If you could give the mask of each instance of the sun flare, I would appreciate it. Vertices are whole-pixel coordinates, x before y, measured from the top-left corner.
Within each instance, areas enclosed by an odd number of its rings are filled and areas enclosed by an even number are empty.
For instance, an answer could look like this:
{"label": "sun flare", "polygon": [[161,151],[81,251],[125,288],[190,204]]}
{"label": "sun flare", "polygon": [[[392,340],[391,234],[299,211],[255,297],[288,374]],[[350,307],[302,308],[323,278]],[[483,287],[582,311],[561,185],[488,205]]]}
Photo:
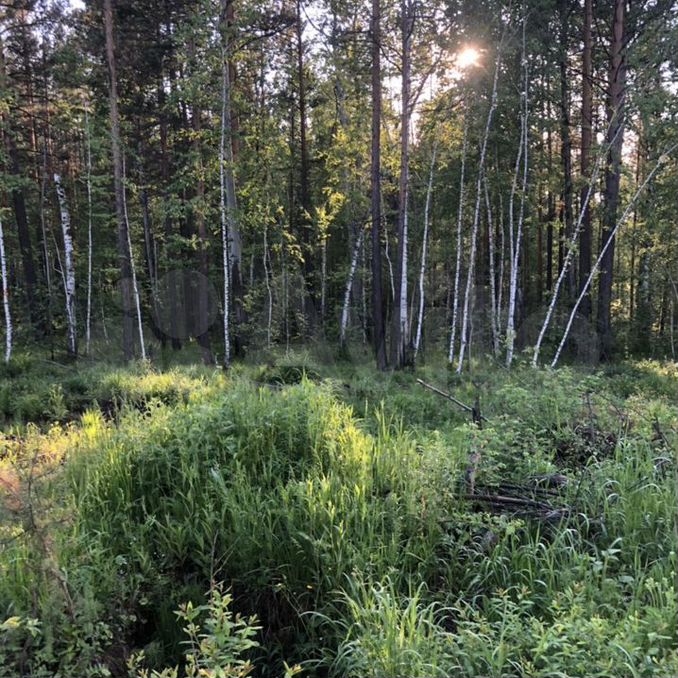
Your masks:
{"label": "sun flare", "polygon": [[480,57],[480,51],[473,47],[466,47],[457,54],[456,59],[456,65],[458,69],[464,69],[478,64]]}

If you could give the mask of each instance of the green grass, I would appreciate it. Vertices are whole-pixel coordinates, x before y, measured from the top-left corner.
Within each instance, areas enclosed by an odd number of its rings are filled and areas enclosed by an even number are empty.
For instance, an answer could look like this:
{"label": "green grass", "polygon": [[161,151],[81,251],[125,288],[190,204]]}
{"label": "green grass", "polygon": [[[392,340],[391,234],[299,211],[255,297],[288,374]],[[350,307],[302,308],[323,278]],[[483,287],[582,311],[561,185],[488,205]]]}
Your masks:
{"label": "green grass", "polygon": [[[678,667],[676,590],[676,448],[675,367],[644,361],[590,373],[567,367],[557,371],[474,366],[473,379],[452,376],[443,365],[430,364],[415,373],[377,373],[369,367],[344,363],[325,365],[302,353],[260,366],[238,365],[229,373],[186,365],[163,371],[142,364],[127,369],[99,364],[77,371],[21,357],[4,370],[3,392],[20,394],[20,410],[12,399],[0,445],[0,606],[12,620],[0,632],[0,675],[127,675],[130,653],[143,651],[143,664],[159,669],[182,661],[185,635],[175,612],[186,601],[205,611],[205,592],[221,581],[235,615],[257,616],[256,641],[232,661],[263,675],[283,675],[283,661],[302,664],[304,675],[361,676],[653,676],[674,676]],[[528,483],[531,477],[560,471],[571,481],[559,501],[573,507],[570,521],[550,523],[510,514],[490,515],[464,498],[463,478],[471,451],[480,453],[477,484]],[[417,375],[471,404],[478,398],[487,421],[480,431],[462,410],[416,384]],[[206,647],[223,647],[214,635]]]}

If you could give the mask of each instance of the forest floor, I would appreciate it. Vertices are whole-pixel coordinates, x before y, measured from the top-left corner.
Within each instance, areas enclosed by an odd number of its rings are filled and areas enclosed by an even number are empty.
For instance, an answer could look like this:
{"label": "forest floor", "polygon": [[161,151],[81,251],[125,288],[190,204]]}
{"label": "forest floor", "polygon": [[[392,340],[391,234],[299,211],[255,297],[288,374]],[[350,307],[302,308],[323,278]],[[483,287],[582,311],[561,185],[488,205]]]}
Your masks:
{"label": "forest floor", "polygon": [[[224,675],[380,677],[459,676],[678,676],[677,521],[678,368],[675,364],[638,360],[586,370],[574,367],[549,370],[518,366],[509,372],[488,360],[474,364],[472,375],[456,376],[441,361],[398,373],[379,373],[366,363],[323,363],[307,352],[267,357],[261,364],[237,364],[227,373],[193,364],[162,368],[139,364],[123,368],[101,363],[59,364],[37,355],[19,355],[0,369],[0,676],[121,676]],[[477,414],[424,387],[418,379],[452,396]]]}

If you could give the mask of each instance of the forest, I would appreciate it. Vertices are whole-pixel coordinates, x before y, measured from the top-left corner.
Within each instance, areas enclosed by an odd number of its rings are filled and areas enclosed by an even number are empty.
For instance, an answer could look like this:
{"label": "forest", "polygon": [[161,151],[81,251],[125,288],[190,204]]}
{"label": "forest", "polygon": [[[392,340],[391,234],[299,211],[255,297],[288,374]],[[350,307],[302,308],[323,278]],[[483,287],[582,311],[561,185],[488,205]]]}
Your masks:
{"label": "forest", "polygon": [[678,676],[678,0],[0,0],[0,322],[0,678],[243,678],[624,677]]}

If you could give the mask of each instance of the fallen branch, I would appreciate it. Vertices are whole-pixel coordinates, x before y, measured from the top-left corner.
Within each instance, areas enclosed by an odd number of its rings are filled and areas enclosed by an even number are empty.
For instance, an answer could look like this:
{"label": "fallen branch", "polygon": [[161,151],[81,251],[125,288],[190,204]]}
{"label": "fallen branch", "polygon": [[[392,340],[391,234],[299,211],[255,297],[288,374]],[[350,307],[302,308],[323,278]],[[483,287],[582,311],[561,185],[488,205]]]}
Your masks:
{"label": "fallen branch", "polygon": [[441,390],[434,386],[429,384],[418,378],[416,379],[417,383],[437,394],[444,398],[449,400],[465,411],[466,411],[473,415],[474,421],[478,420],[487,421],[489,420],[479,412],[479,408],[470,406],[457,399],[451,395]]}

